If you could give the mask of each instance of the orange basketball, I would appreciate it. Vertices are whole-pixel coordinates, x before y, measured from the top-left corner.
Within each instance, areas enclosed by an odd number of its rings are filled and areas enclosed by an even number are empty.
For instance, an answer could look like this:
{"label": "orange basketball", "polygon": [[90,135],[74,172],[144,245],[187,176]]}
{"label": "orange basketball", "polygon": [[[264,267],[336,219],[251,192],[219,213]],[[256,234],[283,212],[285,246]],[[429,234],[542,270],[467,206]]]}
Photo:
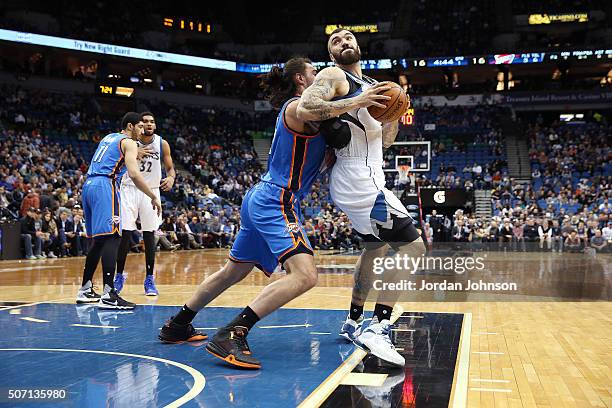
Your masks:
{"label": "orange basketball", "polygon": [[393,122],[399,119],[408,109],[410,101],[409,97],[400,85],[393,83],[392,88],[381,94],[391,97],[392,98],[386,101],[381,101],[381,103],[386,105],[386,107],[382,108],[375,106],[367,107],[368,111],[373,118],[383,123]]}

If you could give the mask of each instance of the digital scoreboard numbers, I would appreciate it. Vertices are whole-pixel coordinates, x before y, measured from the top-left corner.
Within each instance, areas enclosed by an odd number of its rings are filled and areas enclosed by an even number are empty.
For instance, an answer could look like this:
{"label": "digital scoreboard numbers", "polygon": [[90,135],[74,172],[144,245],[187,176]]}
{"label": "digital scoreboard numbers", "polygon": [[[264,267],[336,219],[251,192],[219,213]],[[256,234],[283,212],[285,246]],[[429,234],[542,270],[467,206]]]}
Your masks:
{"label": "digital scoreboard numbers", "polygon": [[127,98],[131,98],[134,96],[135,88],[131,87],[110,85],[106,84],[95,84],[95,91],[96,95],[111,97]]}
{"label": "digital scoreboard numbers", "polygon": [[450,66],[465,66],[469,64],[466,58],[462,56],[457,56],[455,57],[428,59],[427,64],[428,67],[434,67],[441,66],[439,67]]}
{"label": "digital scoreboard numbers", "polygon": [[181,31],[189,31],[193,32],[209,34],[213,31],[210,23],[207,23],[196,20],[192,20],[187,18],[180,18],[164,17],[162,22],[163,26],[167,29],[171,29]]}
{"label": "digital scoreboard numbers", "polygon": [[98,94],[99,93],[103,95],[113,95],[113,86],[99,85],[97,86],[98,90]]}
{"label": "digital scoreboard numbers", "polygon": [[405,126],[412,126],[414,122],[414,108],[410,107],[402,117],[400,117],[399,121]]}
{"label": "digital scoreboard numbers", "polygon": [[448,67],[490,65],[506,65],[529,64],[537,64],[571,59],[581,61],[604,60],[608,61],[612,59],[612,50],[608,49],[597,49],[595,50],[576,50],[570,51],[548,52],[514,53],[472,56],[441,57],[433,58],[405,58],[397,60],[400,66],[407,68],[425,68]]}
{"label": "digital scoreboard numbers", "polygon": [[436,67],[459,66],[468,66],[468,59],[463,56],[457,56],[455,57],[444,57],[436,58],[416,59],[412,61],[411,65],[414,67]]}

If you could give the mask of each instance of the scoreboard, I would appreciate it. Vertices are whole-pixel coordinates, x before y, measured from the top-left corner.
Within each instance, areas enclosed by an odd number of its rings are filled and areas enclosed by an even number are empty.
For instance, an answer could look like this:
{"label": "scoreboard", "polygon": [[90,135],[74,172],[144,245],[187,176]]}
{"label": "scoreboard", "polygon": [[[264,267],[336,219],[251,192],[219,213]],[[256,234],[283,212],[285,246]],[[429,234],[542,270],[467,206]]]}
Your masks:
{"label": "scoreboard", "polygon": [[439,57],[427,58],[407,58],[398,60],[398,64],[405,68],[455,67],[460,66],[495,65],[505,65],[526,64],[549,63],[564,60],[605,61],[612,62],[612,49],[597,49],[593,50],[580,50],[548,52],[515,53],[495,54],[472,56]]}
{"label": "scoreboard", "polygon": [[134,97],[135,88],[131,87],[124,86],[120,86],[109,84],[99,83],[95,85],[95,94],[99,96],[109,97],[130,98]]}

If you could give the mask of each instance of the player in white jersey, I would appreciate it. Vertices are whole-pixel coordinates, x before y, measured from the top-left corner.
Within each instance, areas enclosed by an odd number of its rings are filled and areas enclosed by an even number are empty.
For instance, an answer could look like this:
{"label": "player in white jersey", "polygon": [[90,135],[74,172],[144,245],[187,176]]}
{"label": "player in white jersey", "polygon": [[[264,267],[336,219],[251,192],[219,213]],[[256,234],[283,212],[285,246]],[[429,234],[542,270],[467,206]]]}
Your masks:
{"label": "player in white jersey", "polygon": [[[380,94],[391,88],[388,82],[378,82],[361,74],[360,49],[354,35],[346,29],[335,29],[328,41],[328,51],[336,66],[326,68],[318,74],[313,85],[304,92],[298,107],[298,117],[303,120],[320,121],[336,117],[351,128],[351,140],[347,146],[336,150],[337,160],[330,175],[330,191],[332,200],[349,218],[356,232],[364,238],[366,246],[357,263],[350,312],[340,334],[385,361],[402,367],[406,361],[395,349],[390,338],[390,317],[399,293],[378,292],[372,322],[368,327],[362,330],[363,310],[367,295],[373,287],[373,263],[375,258],[384,257],[390,246],[402,256],[419,257],[425,252],[424,244],[405,207],[393,193],[386,189],[383,168],[383,147],[388,148],[394,141],[398,131],[398,121],[382,124],[373,118],[366,108],[372,105],[385,108],[383,103],[390,98]],[[397,281],[399,271],[395,268],[382,276],[383,281]]]}
{"label": "player in white jersey", "polygon": [[[142,232],[145,250],[146,275],[144,283],[145,296],[158,296],[158,291],[154,282],[155,244],[155,234],[162,221],[161,216],[151,209],[147,202],[147,197],[139,190],[135,186],[127,174],[122,178],[120,187],[121,201],[121,212],[123,233],[117,261],[117,267],[114,284],[115,288],[118,293],[122,290],[127,275],[124,271],[126,259],[130,248],[132,232],[137,230],[137,221],[141,222],[139,227]],[[155,133],[156,127],[154,116],[149,112],[143,112],[142,116],[144,127],[144,133],[138,141],[140,172],[151,189],[160,197],[160,188],[166,192],[172,188],[176,176],[168,142]],[[162,179],[162,160],[166,171],[166,178]]]}

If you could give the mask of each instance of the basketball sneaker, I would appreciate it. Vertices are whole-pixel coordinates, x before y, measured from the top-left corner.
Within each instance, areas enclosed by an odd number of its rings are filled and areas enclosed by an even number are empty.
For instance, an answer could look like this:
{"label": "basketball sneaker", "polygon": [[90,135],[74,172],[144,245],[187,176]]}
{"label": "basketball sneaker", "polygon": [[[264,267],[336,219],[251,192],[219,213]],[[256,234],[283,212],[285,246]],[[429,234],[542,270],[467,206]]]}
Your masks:
{"label": "basketball sneaker", "polygon": [[158,291],[155,285],[154,276],[152,275],[147,275],[144,281],[144,285],[145,295],[148,296],[158,296]]}
{"label": "basketball sneaker", "polygon": [[376,316],[375,316],[368,327],[363,330],[359,336],[355,339],[354,343],[359,347],[370,352],[370,353],[384,361],[397,366],[405,366],[405,359],[396,350],[390,338],[391,325],[390,321],[385,319],[379,322]]}
{"label": "basketball sneaker", "polygon": [[127,273],[123,272],[124,273],[118,273],[115,275],[114,282],[114,286],[115,290],[118,294],[122,291],[124,284],[127,279]]}
{"label": "basketball sneaker", "polygon": [[352,320],[348,315],[346,320],[342,326],[340,330],[339,335],[349,341],[354,341],[358,337],[361,332],[362,327],[364,319],[362,314],[357,320],[358,321]]}
{"label": "basketball sneaker", "polygon": [[86,284],[79,289],[76,299],[76,304],[91,303],[97,302],[100,300],[101,296],[95,292],[91,281],[87,281]]}
{"label": "basketball sneaker", "polygon": [[389,407],[393,405],[393,390],[397,387],[402,387],[399,385],[404,383],[405,375],[404,369],[391,369],[391,371],[381,386],[355,386],[362,394],[365,399],[369,401],[371,407]]}
{"label": "basketball sneaker", "polygon": [[98,304],[98,308],[103,309],[111,309],[130,310],[135,308],[135,304],[127,301],[120,297],[117,293],[114,288],[109,288],[107,284],[105,287],[105,292],[100,298]]}
{"label": "basketball sneaker", "polygon": [[93,303],[84,303],[82,304],[75,305],[75,309],[78,320],[80,324],[85,324],[90,325],[92,320],[92,312],[98,307]]}
{"label": "basketball sneaker", "polygon": [[164,343],[177,343],[201,341],[205,340],[209,337],[204,333],[196,330],[191,323],[183,325],[173,322],[174,315],[164,324],[158,336],[158,338]]}
{"label": "basketball sneaker", "polygon": [[252,356],[246,338],[248,331],[245,327],[237,326],[233,327],[220,329],[206,346],[206,350],[215,357],[219,358],[232,365],[243,368],[256,369],[261,369],[261,363]]}
{"label": "basketball sneaker", "polygon": [[97,315],[101,326],[108,326],[112,327],[116,323],[118,323],[118,318],[122,315],[132,314],[135,312],[131,310],[109,309],[102,309],[98,307],[97,310]]}

